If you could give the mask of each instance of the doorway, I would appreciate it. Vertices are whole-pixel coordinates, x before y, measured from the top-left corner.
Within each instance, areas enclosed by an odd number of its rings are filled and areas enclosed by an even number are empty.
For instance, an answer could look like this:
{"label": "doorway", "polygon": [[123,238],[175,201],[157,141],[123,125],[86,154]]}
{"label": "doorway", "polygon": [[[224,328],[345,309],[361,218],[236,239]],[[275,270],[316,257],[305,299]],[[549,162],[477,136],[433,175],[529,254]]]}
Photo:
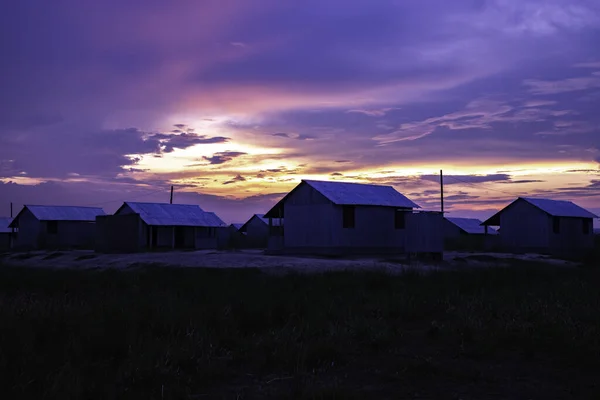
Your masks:
{"label": "doorway", "polygon": [[174,227],[174,247],[180,249],[185,247],[185,228],[183,227]]}

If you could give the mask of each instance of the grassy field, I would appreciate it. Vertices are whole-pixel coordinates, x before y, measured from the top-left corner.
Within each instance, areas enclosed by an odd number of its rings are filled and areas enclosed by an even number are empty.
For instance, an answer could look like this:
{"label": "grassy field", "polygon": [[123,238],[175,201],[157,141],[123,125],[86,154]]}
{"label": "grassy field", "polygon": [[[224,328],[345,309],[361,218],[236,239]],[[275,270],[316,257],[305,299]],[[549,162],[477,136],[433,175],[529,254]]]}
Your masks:
{"label": "grassy field", "polygon": [[498,399],[600,398],[600,271],[593,269],[557,269],[522,267],[518,268],[434,273],[424,277],[414,273],[391,277],[378,273],[338,272],[319,275],[270,276],[253,270],[156,269],[148,268],[131,271],[83,271],[0,268],[0,376],[3,399],[221,399],[289,398],[312,399],[383,398]]}

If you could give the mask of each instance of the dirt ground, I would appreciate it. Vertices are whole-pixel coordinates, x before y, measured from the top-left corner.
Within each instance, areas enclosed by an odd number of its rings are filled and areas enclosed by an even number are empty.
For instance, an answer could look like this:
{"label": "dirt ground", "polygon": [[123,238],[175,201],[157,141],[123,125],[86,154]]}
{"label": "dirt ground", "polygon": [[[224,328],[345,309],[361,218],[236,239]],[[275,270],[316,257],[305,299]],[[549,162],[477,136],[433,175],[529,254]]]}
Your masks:
{"label": "dirt ground", "polygon": [[403,258],[386,256],[336,259],[308,257],[265,255],[262,250],[218,251],[211,250],[162,252],[127,254],[102,254],[84,250],[74,250],[72,251],[40,251],[0,254],[0,263],[13,266],[53,268],[102,269],[112,268],[117,269],[135,268],[148,265],[205,268],[257,268],[273,272],[283,272],[292,270],[298,272],[317,272],[343,270],[384,270],[394,274],[407,270],[430,271],[444,269],[458,269],[510,265],[516,261],[548,263],[557,266],[572,266],[576,264],[560,260],[552,259],[541,255],[529,254],[519,255],[495,253],[473,253],[445,252],[443,262],[408,261]]}

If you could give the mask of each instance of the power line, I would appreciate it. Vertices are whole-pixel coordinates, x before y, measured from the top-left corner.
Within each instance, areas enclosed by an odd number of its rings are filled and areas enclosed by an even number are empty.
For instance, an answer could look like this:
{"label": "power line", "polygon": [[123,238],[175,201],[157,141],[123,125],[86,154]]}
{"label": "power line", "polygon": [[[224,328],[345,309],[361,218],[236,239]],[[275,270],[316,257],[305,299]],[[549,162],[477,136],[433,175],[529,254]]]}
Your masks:
{"label": "power line", "polygon": [[[446,175],[446,178],[450,178],[453,179],[458,182],[468,185],[477,189],[479,189],[474,183],[465,181],[455,177],[455,176],[450,175]],[[508,195],[515,196],[515,194],[513,193],[508,192],[496,189],[493,189],[486,186],[480,184],[479,187],[489,191],[493,191]]]}

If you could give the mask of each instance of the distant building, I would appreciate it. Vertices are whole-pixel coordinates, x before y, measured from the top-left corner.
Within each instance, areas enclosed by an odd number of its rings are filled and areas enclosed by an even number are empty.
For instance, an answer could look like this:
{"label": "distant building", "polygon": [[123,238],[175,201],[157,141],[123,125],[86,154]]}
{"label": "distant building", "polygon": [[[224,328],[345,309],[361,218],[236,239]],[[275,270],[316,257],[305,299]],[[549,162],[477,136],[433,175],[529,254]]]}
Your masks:
{"label": "distant building", "polygon": [[[268,219],[270,228],[269,247],[270,252],[346,255],[345,254],[443,253],[443,218],[441,213],[415,212],[420,207],[390,186],[384,186],[342,182],[333,182],[304,180],[278,202],[264,217]],[[283,218],[283,224],[278,227],[272,221]]]}
{"label": "distant building", "polygon": [[501,245],[506,251],[525,252],[534,252],[563,255],[575,254],[593,248],[593,219],[598,216],[569,201],[520,197],[487,220],[481,225],[488,226],[500,226]]}
{"label": "distant building", "polygon": [[473,218],[446,217],[444,223],[445,248],[455,250],[490,250],[499,245],[499,235],[497,231],[490,227],[482,226],[482,221],[478,219]]}
{"label": "distant building", "polygon": [[270,228],[268,219],[262,214],[255,214],[240,228],[240,232],[244,234],[245,239],[245,247],[256,248],[267,248],[270,230],[274,229],[278,229],[278,227],[282,226],[282,219],[272,219],[271,223],[272,227]]}
{"label": "distant building", "polygon": [[113,215],[97,217],[98,231],[96,251],[101,252],[134,252],[158,249],[215,249],[219,247],[226,247],[228,239],[227,226],[218,216],[211,212],[206,212],[196,205],[157,203],[125,202]]}
{"label": "distant building", "polygon": [[241,223],[233,223],[231,224],[230,225],[230,226],[239,231],[242,227],[245,224]]}
{"label": "distant building", "polygon": [[5,217],[0,217],[0,252],[4,252],[11,249],[12,237],[12,230],[9,226],[12,220],[11,218]]}
{"label": "distant building", "polygon": [[95,231],[95,221],[97,216],[106,214],[101,208],[94,207],[25,205],[9,226],[19,230],[13,242],[15,249],[54,249],[79,248],[90,249],[94,247]]}

